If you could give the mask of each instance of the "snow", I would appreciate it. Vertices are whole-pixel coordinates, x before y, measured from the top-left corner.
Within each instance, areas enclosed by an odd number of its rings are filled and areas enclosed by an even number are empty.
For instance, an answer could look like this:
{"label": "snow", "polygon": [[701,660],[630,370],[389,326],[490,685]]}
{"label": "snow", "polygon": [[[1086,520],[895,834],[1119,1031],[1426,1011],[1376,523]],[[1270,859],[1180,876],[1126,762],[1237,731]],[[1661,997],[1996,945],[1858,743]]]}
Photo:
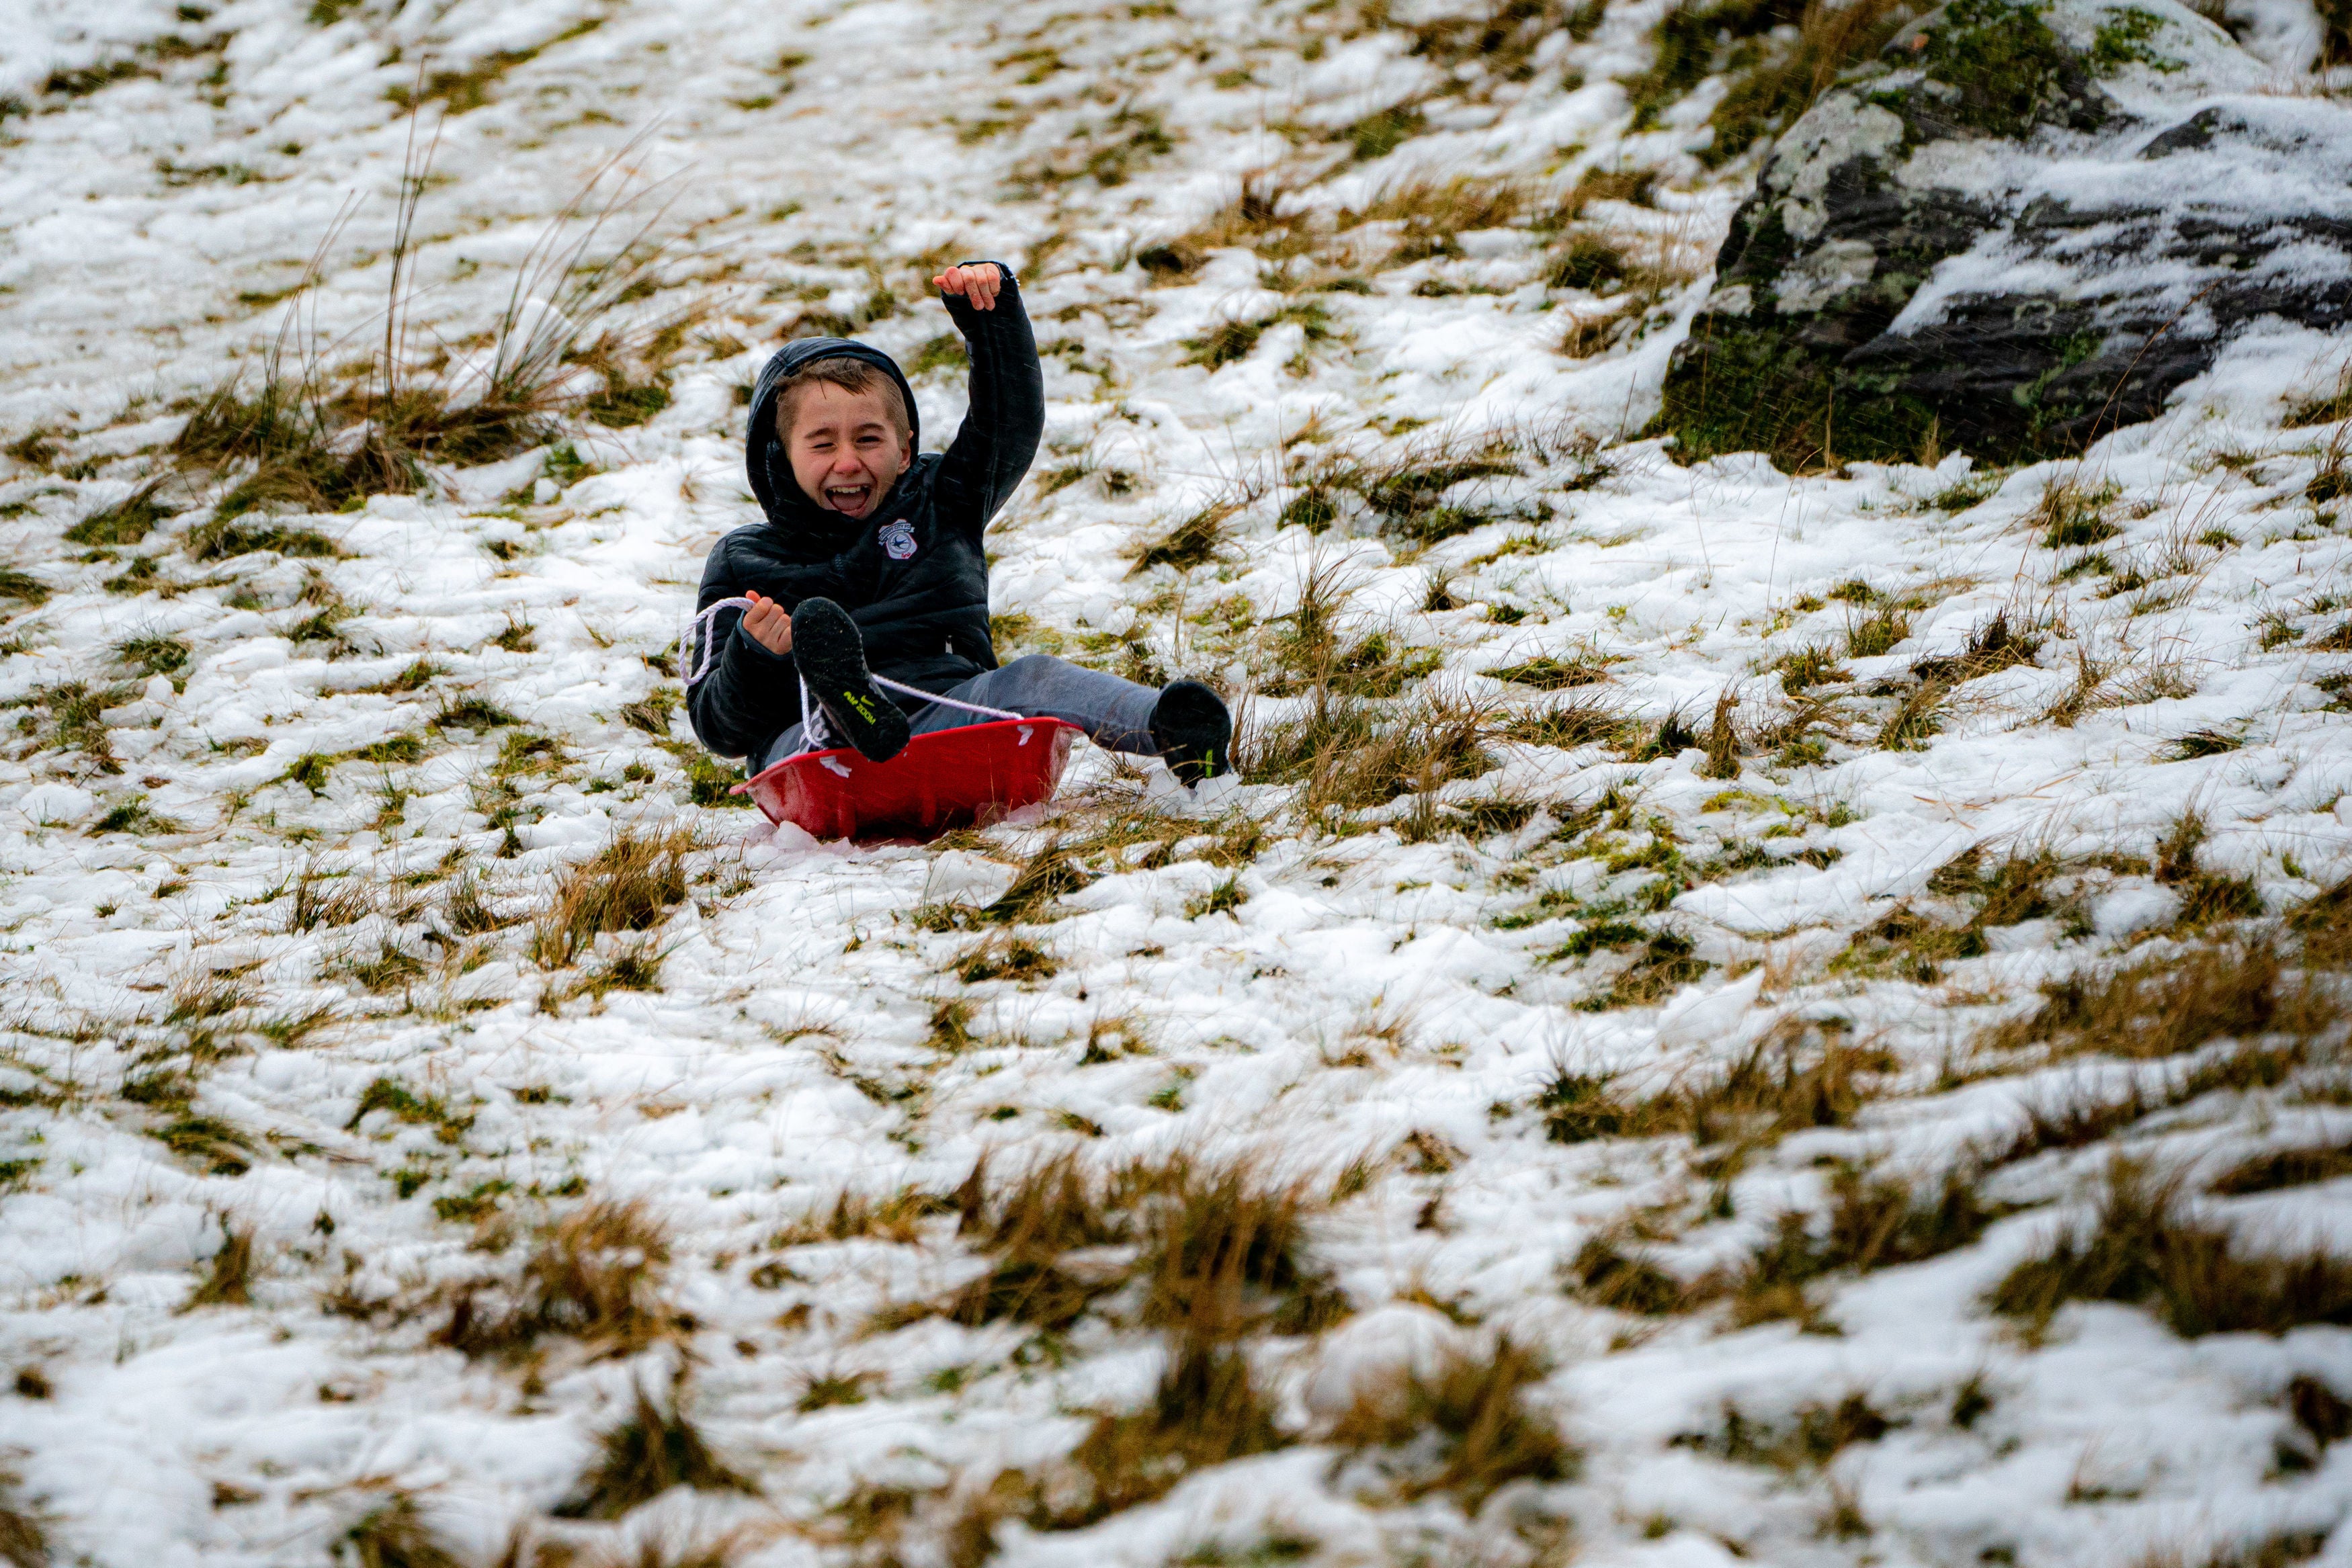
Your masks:
{"label": "snow", "polygon": [[[2145,1308],[2070,1307],[2045,1338],[1989,1313],[1982,1294],[2040,1243],[2088,1214],[2114,1146],[2168,1168],[2333,1139],[2346,1124],[2298,1085],[2219,1091],[2088,1147],[1999,1173],[1988,1190],[2018,1207],[1973,1246],[1818,1287],[1820,1332],[1590,1304],[1563,1284],[1585,1243],[1645,1228],[1693,1278],[1823,1201],[1837,1161],[1937,1172],[2076,1087],[2110,1092],[2183,1064],[2066,1063],[1953,1082],[1938,1077],[1982,1024],[2024,1012],[2043,979],[2129,959],[2177,918],[2180,896],[2145,870],[2157,839],[2193,810],[2208,869],[2246,876],[2274,915],[2352,873],[2343,623],[2351,510],[2312,497],[2341,427],[2282,428],[2283,411],[2333,386],[2352,339],[2284,329],[2241,339],[2162,417],[2088,453],[1987,477],[1962,458],[1790,477],[1748,456],[1683,466],[1640,432],[1754,158],[1719,171],[1633,131],[1614,85],[1659,7],[1613,6],[1583,44],[1548,44],[1530,79],[1432,105],[1431,131],[1291,199],[1329,217],[1404,181],[1469,172],[1527,180],[1552,198],[1622,158],[1661,173],[1655,208],[1592,208],[1671,262],[1634,329],[1577,360],[1566,332],[1622,307],[1542,279],[1552,265],[1526,215],[1459,235],[1460,256],[1378,266],[1369,228],[1333,268],[1370,292],[1285,293],[1238,249],[1154,279],[1130,259],[1444,73],[1395,28],[1344,38],[1315,6],[1188,0],[1098,13],[1022,1],[0,6],[0,432],[48,433],[58,455],[0,469],[0,559],[49,591],[8,603],[0,698],[24,723],[0,760],[0,1465],[58,1562],[277,1564],[327,1562],[355,1523],[396,1493],[467,1563],[497,1561],[517,1531],[612,1552],[717,1537],[761,1565],[875,1562],[839,1533],[859,1488],[982,1492],[1000,1470],[1052,1467],[1099,1413],[1148,1405],[1166,1355],[1156,1333],[1096,1314],[1047,1343],[1016,1323],[874,1325],[981,1276],[981,1252],[940,1215],[908,1231],[769,1248],[845,1191],[953,1190],[984,1151],[1001,1172],[1069,1148],[1100,1167],[1189,1150],[1255,1160],[1320,1195],[1362,1161],[1357,1190],[1318,1204],[1309,1245],[1353,1312],[1319,1336],[1258,1336],[1252,1354],[1298,1440],[1073,1533],[1001,1524],[995,1561],[1031,1564],[1276,1561],[1257,1550],[1296,1537],[1317,1562],[2126,1563],[2331,1533],[2316,1562],[2352,1563],[2352,1446],[2278,1469],[2289,1381],[2352,1392],[2352,1336],[2324,1325],[2182,1339]],[[1163,823],[1167,854],[1106,868],[1021,931],[1059,970],[1029,983],[954,973],[973,933],[925,928],[919,907],[985,903],[1058,831],[1049,812],[947,848],[821,843],[740,810],[688,805],[681,721],[663,736],[623,710],[667,685],[668,651],[711,541],[749,517],[735,393],[802,309],[857,308],[879,279],[899,308],[863,335],[909,357],[948,328],[908,280],[934,255],[1013,263],[1040,329],[1052,404],[1040,470],[1091,466],[1051,491],[1034,476],[992,536],[996,608],[1076,650],[1129,636],[1170,668],[1262,684],[1266,627],[1337,569],[1353,584],[1349,633],[1438,651],[1440,685],[1527,707],[1537,695],[1484,672],[1545,655],[1608,659],[1596,696],[1654,725],[1671,712],[1702,735],[1727,690],[1744,734],[1787,717],[1775,660],[1844,643],[1855,579],[1911,607],[1890,651],[1843,662],[1817,759],[1753,748],[1733,779],[1703,754],[1495,743],[1496,768],[1442,787],[1444,807],[1518,801],[1521,826],[1427,837],[1410,803],[1365,813],[1354,831],[1306,823],[1268,782],[1184,795],[1082,752],[1064,796]],[[59,536],[166,464],[186,401],[241,369],[247,381],[320,253],[321,281],[294,304],[338,361],[377,335],[408,120],[387,94],[518,55],[440,126],[421,208],[415,339],[462,361],[551,217],[601,168],[677,238],[644,319],[692,303],[671,402],[652,422],[446,476],[441,493],[278,520],[327,536],[337,554],[196,564],[168,552],[218,486],[146,545],[87,560]],[[665,1291],[695,1328],[677,1343],[609,1357],[561,1340],[529,1373],[436,1342],[446,1306],[406,1319],[347,1305],[513,1277],[530,1230],[588,1196],[641,1199],[667,1224]],[[1549,1142],[1533,1097],[1565,1067],[1651,1092],[1711,1071],[1803,1020],[1841,1019],[1895,1064],[1852,1124],[1780,1140],[1719,1180],[1678,1137]],[[1547,1369],[1528,1400],[1583,1451],[1574,1477],[1517,1484],[1468,1515],[1449,1497],[1384,1494],[1342,1450],[1311,1438],[1360,1393],[1505,1337]],[[530,954],[529,914],[623,828],[693,829],[693,893],[650,936],[661,986],[572,996]],[[2167,210],[2257,207],[2287,185],[2343,206],[2315,146],[2342,150],[2333,101],[2261,95],[2301,15],[2272,0],[2252,16],[2265,68],[2201,33],[2195,79],[2125,81],[2135,108],[2217,102],[2278,131],[2261,167],[2180,153],[2166,162]],[[2064,856],[2082,883],[2081,923],[2037,917],[1922,980],[1836,962],[1974,846]],[[1456,497],[1496,519],[1416,555],[1351,501],[1320,535],[1278,521],[1301,480],[1280,461],[1471,447],[1499,432],[1543,445]],[[676,1392],[757,1497],[679,1492],[612,1525],[550,1522],[638,1387]],[[1874,684],[2003,612],[2041,640],[2029,662],[1954,689],[1938,728],[1911,750],[1874,740],[1898,701]],[[1782,1471],[1718,1451],[1726,1406],[1780,1427],[1863,1392],[1896,1424],[1822,1463]],[[1629,955],[1556,956],[1612,902],[1710,967],[1647,1004],[1585,1011]],[[2199,1202],[2291,1242],[2343,1232],[2352,1183]],[[2107,571],[2040,545],[2049,486],[2109,486]],[[1244,498],[1221,560],[1130,571],[1136,549],[1211,500]],[[557,748],[493,820],[506,728],[435,726],[461,698],[500,706]],[[2075,203],[2145,196],[2145,166],[2113,149],[2036,166],[2041,187]],[[1039,176],[1114,144],[1121,109],[1159,115],[1171,146],[1118,184]],[[156,1135],[180,1113],[127,1092],[159,1072],[245,1145],[222,1164]],[[1211,372],[1183,345],[1216,321],[1327,308],[1334,337],[1288,323]],[[127,685],[100,723],[119,767],[53,732],[56,687]],[[252,1247],[250,1301],[190,1306],[233,1232]],[[1608,865],[1664,828],[1690,884],[1639,903],[1659,873]],[[449,890],[478,877],[502,929],[444,936]],[[396,737],[425,742],[423,760],[292,768]],[[933,445],[962,413],[953,376],[919,384]],[[146,673],[114,651],[126,638],[178,637],[183,665]],[[862,1403],[801,1408],[813,1379],[868,1373]],[[413,1120],[362,1097],[382,1079],[448,1109]],[[107,589],[134,555],[164,559],[170,591]],[[1557,831],[1580,810],[1626,810],[1599,848]],[[43,90],[52,71],[134,70],[83,97]],[[2003,265],[1992,239],[1935,285],[1948,294]],[[941,1050],[936,1009],[967,1001],[974,1045]],[[311,894],[373,889],[344,916],[298,920]],[[358,971],[389,952],[415,967],[373,990]],[[1972,1377],[1993,1403],[1962,1422],[1954,1399]]]}

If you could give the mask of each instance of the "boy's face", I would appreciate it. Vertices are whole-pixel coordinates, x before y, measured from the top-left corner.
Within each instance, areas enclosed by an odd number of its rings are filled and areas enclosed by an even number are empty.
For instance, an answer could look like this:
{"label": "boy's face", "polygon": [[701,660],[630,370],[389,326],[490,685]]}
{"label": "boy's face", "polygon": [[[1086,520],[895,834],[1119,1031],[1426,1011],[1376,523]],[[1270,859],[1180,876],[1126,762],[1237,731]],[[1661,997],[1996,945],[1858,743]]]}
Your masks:
{"label": "boy's face", "polygon": [[865,517],[877,506],[894,481],[912,462],[911,444],[898,434],[880,392],[854,392],[830,383],[816,382],[801,393],[786,444],[795,480],[805,494],[821,506],[853,517]]}

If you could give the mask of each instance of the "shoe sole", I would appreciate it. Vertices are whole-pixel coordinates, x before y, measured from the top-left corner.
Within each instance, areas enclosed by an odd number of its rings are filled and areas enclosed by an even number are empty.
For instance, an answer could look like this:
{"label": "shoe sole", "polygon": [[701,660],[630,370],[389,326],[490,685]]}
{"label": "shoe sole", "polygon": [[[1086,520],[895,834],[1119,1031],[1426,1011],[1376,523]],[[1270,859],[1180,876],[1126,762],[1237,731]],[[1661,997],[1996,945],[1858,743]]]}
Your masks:
{"label": "shoe sole", "polygon": [[801,674],[823,709],[827,725],[869,761],[887,762],[905,748],[911,736],[908,717],[873,685],[863,655],[862,640],[847,613],[829,600],[804,601],[793,614],[793,650]]}
{"label": "shoe sole", "polygon": [[1153,711],[1150,732],[1162,758],[1178,779],[1189,788],[1230,770],[1231,716],[1223,702],[1207,686],[1192,681],[1179,681],[1165,690]]}

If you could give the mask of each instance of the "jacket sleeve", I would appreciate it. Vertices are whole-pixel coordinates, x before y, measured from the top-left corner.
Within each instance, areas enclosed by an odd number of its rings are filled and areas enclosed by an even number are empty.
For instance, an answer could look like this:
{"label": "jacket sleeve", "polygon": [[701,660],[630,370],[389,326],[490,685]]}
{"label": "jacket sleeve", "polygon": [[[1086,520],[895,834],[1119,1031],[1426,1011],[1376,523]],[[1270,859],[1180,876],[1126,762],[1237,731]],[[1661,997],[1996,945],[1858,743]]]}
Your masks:
{"label": "jacket sleeve", "polygon": [[1042,370],[1034,335],[1012,268],[997,263],[1005,278],[993,310],[980,311],[961,296],[942,296],[952,320],[967,341],[971,362],[969,412],[943,459],[937,480],[942,519],[978,537],[1025,475],[1042,438],[1045,411]]}
{"label": "jacket sleeve", "polygon": [[[714,614],[707,633],[693,640],[683,656],[693,661],[706,644],[714,650],[710,668],[688,690],[687,707],[694,732],[705,747],[719,756],[751,758],[800,716],[796,663],[792,655],[772,653],[740,629],[744,610],[730,606]],[[723,547],[711,554],[698,599],[698,614],[717,601],[740,595],[745,585],[732,581],[728,551]]]}

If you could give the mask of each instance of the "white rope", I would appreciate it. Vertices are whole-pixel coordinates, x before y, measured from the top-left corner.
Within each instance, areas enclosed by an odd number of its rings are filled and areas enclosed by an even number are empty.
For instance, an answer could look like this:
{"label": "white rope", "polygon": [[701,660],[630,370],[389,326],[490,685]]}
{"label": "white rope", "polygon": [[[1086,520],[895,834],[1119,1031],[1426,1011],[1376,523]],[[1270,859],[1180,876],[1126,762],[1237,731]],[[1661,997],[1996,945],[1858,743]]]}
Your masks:
{"label": "white rope", "polygon": [[829,747],[831,739],[821,706],[812,701],[804,675],[799,677],[799,689],[803,735],[801,742],[794,751],[795,756]]}
{"label": "white rope", "polygon": [[869,679],[876,685],[930,703],[1004,720],[1024,720],[1027,716],[1019,713],[966,702],[923,691],[881,676],[869,674]]}
{"label": "white rope", "polygon": [[[753,601],[743,597],[730,597],[714,602],[690,617],[680,640],[681,664],[688,668],[684,682],[688,691],[716,666],[719,655],[714,628],[716,614],[730,608],[752,608]],[[1028,716],[1019,713],[939,695],[879,675],[868,674],[874,685],[922,701],[1003,720],[1019,721]],[[827,748],[830,738],[821,706],[811,701],[804,675],[800,680],[803,739],[794,755]]]}
{"label": "white rope", "polygon": [[[730,608],[750,609],[754,601],[745,597],[730,597],[714,602],[688,619],[680,641],[681,664],[688,669],[684,682],[688,691],[706,675],[717,663],[717,647],[711,622],[718,613]],[[694,657],[699,648],[698,663]]]}

